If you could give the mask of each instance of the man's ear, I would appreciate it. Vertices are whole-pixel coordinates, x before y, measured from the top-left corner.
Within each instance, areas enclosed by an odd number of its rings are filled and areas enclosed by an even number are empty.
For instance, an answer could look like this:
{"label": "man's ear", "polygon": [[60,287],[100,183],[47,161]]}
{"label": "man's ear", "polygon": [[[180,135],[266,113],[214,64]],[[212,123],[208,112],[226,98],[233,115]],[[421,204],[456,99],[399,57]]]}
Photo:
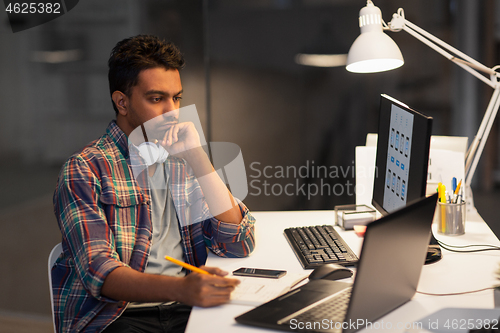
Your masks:
{"label": "man's ear", "polygon": [[112,99],[118,110],[118,113],[123,116],[127,115],[127,110],[128,98],[125,94],[120,91],[114,91],[112,95]]}

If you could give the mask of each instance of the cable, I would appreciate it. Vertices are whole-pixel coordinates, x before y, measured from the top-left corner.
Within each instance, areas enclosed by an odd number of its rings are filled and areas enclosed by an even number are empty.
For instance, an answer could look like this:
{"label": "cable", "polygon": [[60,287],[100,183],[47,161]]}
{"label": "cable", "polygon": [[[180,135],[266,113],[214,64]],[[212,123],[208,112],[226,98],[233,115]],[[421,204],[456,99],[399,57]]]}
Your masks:
{"label": "cable", "polygon": [[481,244],[463,245],[450,245],[443,242],[439,241],[440,242],[446,246],[451,247],[458,248],[475,247],[480,247],[478,246],[485,247],[490,247],[496,249],[500,249],[500,247],[493,245],[488,244],[484,244],[480,245]]}
{"label": "cable", "polygon": [[[462,253],[466,253],[483,252],[487,251],[500,250],[500,246],[498,246],[487,244],[481,244],[459,245],[450,245],[443,242],[437,239],[436,239],[433,234],[433,237],[441,247],[449,251],[453,252]],[[467,250],[458,250],[461,249],[469,248],[472,247],[482,247],[481,249]]]}
{"label": "cable", "polygon": [[490,289],[494,289],[496,287],[489,287],[481,289],[470,291],[461,292],[453,293],[448,293],[442,294],[432,293],[422,292],[417,290],[416,293],[432,296],[451,296],[468,294],[480,292],[485,291]]}
{"label": "cable", "polygon": [[[466,253],[482,252],[489,251],[500,250],[500,247],[498,246],[486,244],[482,244],[462,245],[451,245],[444,243],[441,241],[437,240],[438,244],[443,248],[451,252]],[[458,250],[461,249],[468,248],[471,247],[484,247],[480,249],[468,250]]]}

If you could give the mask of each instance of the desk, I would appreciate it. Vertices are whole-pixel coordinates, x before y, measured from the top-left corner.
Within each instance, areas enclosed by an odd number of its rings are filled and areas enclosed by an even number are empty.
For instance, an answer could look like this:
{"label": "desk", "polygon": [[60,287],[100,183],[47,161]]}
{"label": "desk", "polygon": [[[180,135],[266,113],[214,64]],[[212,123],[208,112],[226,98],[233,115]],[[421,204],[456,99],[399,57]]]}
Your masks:
{"label": "desk", "polygon": [[[220,267],[226,270],[231,271],[243,266],[263,268],[284,269],[290,272],[303,272],[301,265],[293,253],[283,234],[285,227],[334,223],[334,211],[294,211],[292,212],[253,212],[256,219],[256,248],[249,258],[227,259],[210,254],[207,265]],[[462,253],[455,253],[443,250],[443,259],[436,263],[424,266],[417,290],[432,293],[447,293],[481,289],[492,286],[497,283],[494,273],[500,265],[500,251],[492,251],[466,254]],[[457,296],[431,296],[416,294],[411,301],[379,319],[385,322],[400,323],[412,323],[440,309],[449,307],[472,308],[493,308],[493,290],[488,290],[477,293]],[[277,332],[272,330],[251,327],[238,324],[234,321],[234,317],[251,309],[251,306],[226,304],[212,308],[194,308],[187,326],[186,333],[211,332],[215,333],[236,332]],[[500,242],[475,210],[467,219],[465,236],[445,236],[435,233],[437,239],[451,245],[488,244],[500,246]],[[336,227],[340,234],[346,241],[354,252],[359,255],[363,240],[350,231],[343,231]],[[405,332],[405,329],[395,330],[393,332]]]}

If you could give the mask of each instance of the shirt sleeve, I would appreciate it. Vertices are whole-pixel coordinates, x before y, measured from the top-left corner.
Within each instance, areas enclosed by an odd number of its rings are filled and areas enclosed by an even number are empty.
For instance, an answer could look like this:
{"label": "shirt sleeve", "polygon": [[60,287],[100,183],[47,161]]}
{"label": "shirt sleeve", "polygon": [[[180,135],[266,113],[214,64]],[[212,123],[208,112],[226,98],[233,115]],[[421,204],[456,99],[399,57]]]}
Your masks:
{"label": "shirt sleeve", "polygon": [[244,204],[239,201],[238,205],[243,219],[237,224],[227,223],[219,220],[212,215],[204,196],[200,185],[192,170],[184,160],[176,159],[170,159],[169,170],[170,174],[169,187],[172,193],[174,203],[181,227],[185,230],[184,238],[192,237],[185,249],[188,258],[193,247],[197,247],[201,241],[203,244],[203,250],[207,247],[219,256],[232,257],[244,257],[249,255],[253,250],[255,246],[254,227],[255,229],[255,219]]}
{"label": "shirt sleeve", "polygon": [[212,218],[204,221],[204,236],[206,245],[217,255],[227,257],[244,257],[249,255],[254,250],[255,244],[255,219],[251,214],[249,210],[244,204],[240,202],[239,207],[243,217],[239,224],[228,223]]}
{"label": "shirt sleeve", "polygon": [[110,272],[119,267],[128,266],[120,260],[115,250],[115,242],[99,199],[101,191],[101,184],[94,171],[82,158],[72,157],[62,169],[54,197],[54,210],[62,233],[63,239],[67,246],[72,264],[85,290],[94,297],[102,301],[115,302],[101,295],[101,289],[105,279]]}

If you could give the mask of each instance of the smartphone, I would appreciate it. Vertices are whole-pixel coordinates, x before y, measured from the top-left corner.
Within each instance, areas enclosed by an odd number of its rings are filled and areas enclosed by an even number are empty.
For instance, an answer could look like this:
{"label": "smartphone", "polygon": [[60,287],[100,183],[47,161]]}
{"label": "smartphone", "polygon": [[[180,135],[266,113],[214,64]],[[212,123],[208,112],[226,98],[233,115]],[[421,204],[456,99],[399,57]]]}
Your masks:
{"label": "smartphone", "polygon": [[272,270],[266,269],[246,268],[240,268],[237,270],[233,271],[233,275],[238,276],[249,276],[254,277],[273,278],[277,279],[285,275],[287,271],[283,270]]}

